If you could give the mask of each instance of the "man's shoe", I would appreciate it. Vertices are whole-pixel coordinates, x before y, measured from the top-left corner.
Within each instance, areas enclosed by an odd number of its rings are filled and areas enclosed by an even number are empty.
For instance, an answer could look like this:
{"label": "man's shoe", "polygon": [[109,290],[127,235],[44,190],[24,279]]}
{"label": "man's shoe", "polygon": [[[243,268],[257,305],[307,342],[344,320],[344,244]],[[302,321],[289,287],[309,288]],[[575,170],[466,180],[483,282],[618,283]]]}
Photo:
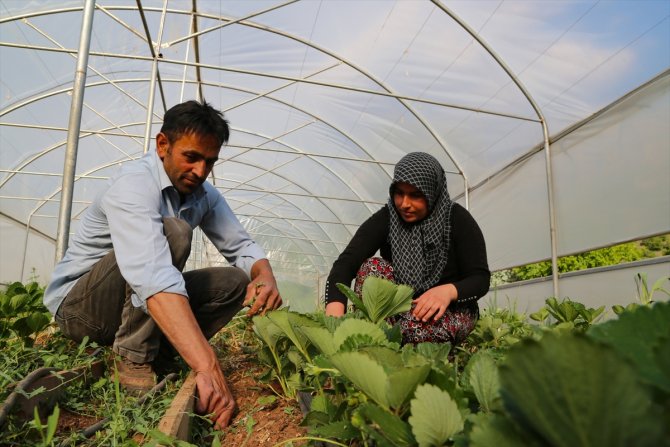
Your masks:
{"label": "man's shoe", "polygon": [[118,373],[119,385],[127,392],[134,395],[139,396],[151,390],[156,384],[156,376],[150,363],[135,363],[119,355],[115,355],[113,363]]}

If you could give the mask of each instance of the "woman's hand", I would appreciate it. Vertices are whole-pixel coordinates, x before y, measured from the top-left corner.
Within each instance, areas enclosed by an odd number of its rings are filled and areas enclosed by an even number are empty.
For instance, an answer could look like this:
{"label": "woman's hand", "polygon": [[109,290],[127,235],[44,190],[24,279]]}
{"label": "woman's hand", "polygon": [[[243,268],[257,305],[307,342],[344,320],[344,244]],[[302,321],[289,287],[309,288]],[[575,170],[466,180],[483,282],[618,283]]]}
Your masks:
{"label": "woman's hand", "polygon": [[452,284],[445,284],[429,289],[419,297],[413,301],[414,307],[411,314],[418,319],[426,322],[432,317],[435,321],[443,316],[450,304],[458,298],[458,293],[456,287]]}

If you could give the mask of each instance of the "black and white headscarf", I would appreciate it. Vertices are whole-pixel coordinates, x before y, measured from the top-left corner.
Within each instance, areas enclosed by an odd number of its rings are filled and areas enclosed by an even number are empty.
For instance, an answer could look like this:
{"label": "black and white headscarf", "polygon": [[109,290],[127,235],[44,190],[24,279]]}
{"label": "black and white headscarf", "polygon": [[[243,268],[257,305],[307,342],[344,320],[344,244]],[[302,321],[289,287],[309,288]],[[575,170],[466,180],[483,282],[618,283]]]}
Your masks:
{"label": "black and white headscarf", "polygon": [[[451,216],[452,202],[448,193],[445,172],[437,160],[429,154],[421,152],[414,152],[406,155],[395,166],[394,175],[390,190],[389,208],[390,216],[389,242],[391,246],[395,279],[397,283],[413,286],[416,295],[422,293],[435,285],[438,281],[447,263],[451,232]],[[428,204],[428,215],[420,222],[408,224],[400,217],[395,208],[393,197],[395,185],[400,182],[408,183],[420,190],[426,197]]]}

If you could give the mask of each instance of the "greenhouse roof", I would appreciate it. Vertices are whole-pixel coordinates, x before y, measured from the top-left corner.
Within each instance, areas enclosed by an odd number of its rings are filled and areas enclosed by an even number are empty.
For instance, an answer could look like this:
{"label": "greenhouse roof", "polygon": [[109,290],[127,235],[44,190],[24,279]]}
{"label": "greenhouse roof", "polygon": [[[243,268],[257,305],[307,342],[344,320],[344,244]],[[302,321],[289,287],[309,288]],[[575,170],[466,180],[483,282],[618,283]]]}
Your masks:
{"label": "greenhouse roof", "polygon": [[[71,208],[71,232],[105,180],[123,163],[151,150],[165,110],[182,101],[203,98],[224,112],[233,132],[209,179],[223,194],[251,235],[264,247],[276,270],[318,279],[325,274],[361,223],[386,202],[394,164],[406,153],[419,150],[434,154],[446,169],[451,196],[469,208],[485,232],[491,268],[502,268],[646,236],[670,231],[670,1],[401,1],[313,1],[97,0],[93,12]],[[4,220],[1,245],[28,253],[28,238],[11,236],[10,225],[28,228],[31,235],[56,243],[72,102],[77,93],[75,80],[86,2],[0,0],[0,214]],[[212,262],[211,246],[202,245],[197,262]],[[25,254],[21,272],[39,263]]]}

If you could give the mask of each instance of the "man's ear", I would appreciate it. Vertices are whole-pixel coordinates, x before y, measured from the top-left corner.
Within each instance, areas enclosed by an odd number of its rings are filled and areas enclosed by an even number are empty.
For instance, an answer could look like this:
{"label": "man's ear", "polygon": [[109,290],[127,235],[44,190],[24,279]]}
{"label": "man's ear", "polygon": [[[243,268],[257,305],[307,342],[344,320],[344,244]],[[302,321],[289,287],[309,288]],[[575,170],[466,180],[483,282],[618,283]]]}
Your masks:
{"label": "man's ear", "polygon": [[170,145],[169,141],[167,137],[164,133],[161,132],[156,135],[156,145],[158,156],[162,161],[167,153],[168,153]]}

